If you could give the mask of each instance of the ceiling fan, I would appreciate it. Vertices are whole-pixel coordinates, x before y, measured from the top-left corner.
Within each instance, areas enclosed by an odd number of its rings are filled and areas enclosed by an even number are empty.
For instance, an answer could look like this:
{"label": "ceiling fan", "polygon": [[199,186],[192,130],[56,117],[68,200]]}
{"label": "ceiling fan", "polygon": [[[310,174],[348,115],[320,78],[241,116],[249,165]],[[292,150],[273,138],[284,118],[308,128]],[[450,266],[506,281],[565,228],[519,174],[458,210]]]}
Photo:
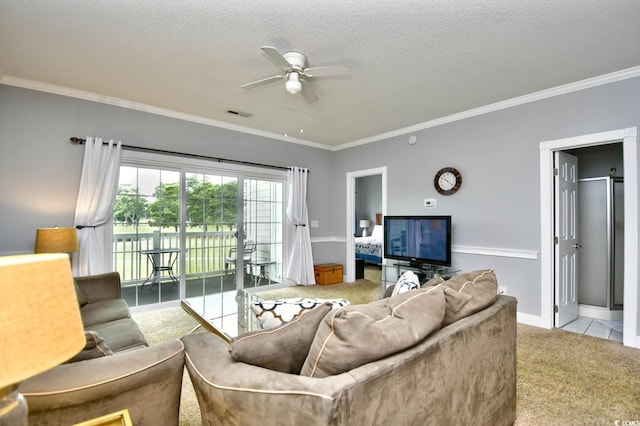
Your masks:
{"label": "ceiling fan", "polygon": [[350,68],[345,65],[322,66],[307,68],[307,60],[305,55],[299,52],[292,51],[281,54],[273,47],[268,46],[264,46],[260,48],[277,67],[282,69],[283,74],[269,77],[241,85],[242,88],[249,89],[267,84],[282,79],[286,80],[285,85],[286,90],[291,94],[296,94],[301,92],[307,102],[313,102],[318,99],[316,95],[309,85],[302,83],[312,78],[319,77],[342,76],[350,76],[351,72]]}

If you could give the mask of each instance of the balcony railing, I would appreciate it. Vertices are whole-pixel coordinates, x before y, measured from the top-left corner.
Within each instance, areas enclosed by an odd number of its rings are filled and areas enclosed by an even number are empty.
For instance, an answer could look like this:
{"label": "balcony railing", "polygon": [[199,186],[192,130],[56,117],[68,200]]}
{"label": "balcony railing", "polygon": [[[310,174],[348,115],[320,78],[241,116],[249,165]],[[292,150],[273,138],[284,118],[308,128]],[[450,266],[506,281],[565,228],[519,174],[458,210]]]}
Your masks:
{"label": "balcony railing", "polygon": [[[114,269],[120,273],[123,285],[134,285],[143,281],[150,275],[152,266],[150,260],[140,251],[155,249],[180,248],[180,233],[174,233],[155,231],[151,233],[119,233],[113,235],[113,253]],[[211,232],[185,232],[185,260],[184,265],[186,277],[200,275],[204,273],[212,275],[218,274],[225,270],[224,258],[228,255],[230,248],[236,247],[237,241],[234,231],[215,231]],[[174,267],[174,275],[180,276],[182,265],[177,261]]]}

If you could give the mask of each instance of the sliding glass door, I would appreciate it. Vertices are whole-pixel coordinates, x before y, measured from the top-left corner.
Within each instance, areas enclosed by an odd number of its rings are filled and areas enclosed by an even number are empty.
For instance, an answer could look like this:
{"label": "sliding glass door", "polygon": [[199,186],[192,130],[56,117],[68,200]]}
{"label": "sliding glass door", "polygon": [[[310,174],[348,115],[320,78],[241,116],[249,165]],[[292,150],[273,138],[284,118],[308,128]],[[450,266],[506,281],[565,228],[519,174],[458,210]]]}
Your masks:
{"label": "sliding glass door", "polygon": [[179,277],[181,273],[181,264],[179,260],[182,245],[181,228],[182,217],[180,208],[181,174],[178,170],[122,166],[116,199],[113,211],[113,260],[114,270],[119,272],[122,280],[122,296],[130,306],[148,305],[180,299]]}
{"label": "sliding glass door", "polygon": [[237,255],[242,246],[238,231],[242,225],[238,215],[238,203],[239,195],[238,182],[242,177],[186,172],[185,205],[186,216],[185,221],[185,298],[193,309],[209,318],[216,318],[219,327],[228,326],[227,322],[236,321],[236,305],[235,298],[238,281],[244,281],[244,268],[238,268],[238,262],[244,258]]}
{"label": "sliding glass door", "polygon": [[121,274],[123,296],[132,307],[184,300],[219,328],[232,331],[237,324],[236,313],[237,309],[236,296],[238,289],[268,285],[282,281],[284,241],[284,174],[256,174],[246,171],[206,169],[185,164],[166,165],[127,164],[122,166],[113,219],[113,268]]}

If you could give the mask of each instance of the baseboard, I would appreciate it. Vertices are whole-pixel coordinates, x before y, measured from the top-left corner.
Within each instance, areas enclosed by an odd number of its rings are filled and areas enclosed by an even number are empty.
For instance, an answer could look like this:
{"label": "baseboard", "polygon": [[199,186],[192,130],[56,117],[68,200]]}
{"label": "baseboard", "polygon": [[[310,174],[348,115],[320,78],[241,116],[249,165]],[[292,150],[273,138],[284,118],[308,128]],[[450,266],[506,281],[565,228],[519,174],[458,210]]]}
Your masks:
{"label": "baseboard", "polygon": [[533,315],[517,312],[517,322],[523,324],[537,327],[542,328],[549,328],[545,327],[541,317]]}
{"label": "baseboard", "polygon": [[606,308],[589,305],[582,305],[582,304],[578,306],[578,315],[591,318],[612,321],[623,321],[623,310],[610,310]]}

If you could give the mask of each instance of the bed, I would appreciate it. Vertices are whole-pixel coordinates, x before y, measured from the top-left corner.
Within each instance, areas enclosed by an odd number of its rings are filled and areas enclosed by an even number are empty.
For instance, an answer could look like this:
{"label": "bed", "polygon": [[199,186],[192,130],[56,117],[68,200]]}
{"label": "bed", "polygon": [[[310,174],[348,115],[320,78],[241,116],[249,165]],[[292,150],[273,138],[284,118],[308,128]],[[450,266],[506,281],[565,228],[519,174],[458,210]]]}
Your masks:
{"label": "bed", "polygon": [[382,225],[375,225],[371,236],[365,237],[355,237],[355,245],[356,259],[362,259],[367,263],[382,264],[382,258],[383,230]]}

